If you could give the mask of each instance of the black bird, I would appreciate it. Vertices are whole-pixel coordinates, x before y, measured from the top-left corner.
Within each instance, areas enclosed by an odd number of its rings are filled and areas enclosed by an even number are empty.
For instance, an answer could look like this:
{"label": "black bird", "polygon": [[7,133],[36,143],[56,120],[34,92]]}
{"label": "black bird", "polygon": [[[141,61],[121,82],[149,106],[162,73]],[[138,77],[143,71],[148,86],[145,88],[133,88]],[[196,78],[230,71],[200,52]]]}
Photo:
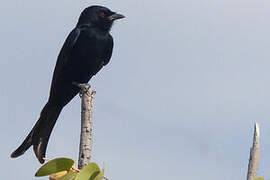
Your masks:
{"label": "black bird", "polygon": [[124,18],[124,16],[116,13],[105,7],[101,6],[91,6],[84,9],[79,18],[77,25],[69,34],[58,56],[57,62],[54,71],[48,101],[42,110],[39,119],[36,123],[31,131],[23,142],[10,156],[14,158],[24,154],[26,150],[30,148],[33,145],[34,152],[40,163],[44,163],[44,159],[49,138],[53,128],[60,113],[64,106],[70,102],[78,93],[81,90],[73,83],[86,83],[104,66],[108,64],[112,54],[113,46],[113,39],[109,32],[114,21],[118,19]]}

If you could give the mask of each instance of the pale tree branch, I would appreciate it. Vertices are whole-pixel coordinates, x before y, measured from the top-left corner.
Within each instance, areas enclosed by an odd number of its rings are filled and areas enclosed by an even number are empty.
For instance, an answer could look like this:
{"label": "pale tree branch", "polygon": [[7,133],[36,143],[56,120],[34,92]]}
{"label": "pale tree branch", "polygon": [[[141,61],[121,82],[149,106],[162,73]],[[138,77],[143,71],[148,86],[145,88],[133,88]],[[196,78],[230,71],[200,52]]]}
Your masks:
{"label": "pale tree branch", "polygon": [[260,134],[259,127],[258,123],[255,123],[254,129],[253,144],[253,145],[250,150],[250,154],[249,163],[248,167],[247,180],[251,180],[253,178],[257,176],[257,171],[259,162],[260,154]]}
{"label": "pale tree branch", "polygon": [[83,84],[73,83],[76,85],[82,90],[80,90],[81,104],[81,125],[80,144],[79,151],[78,164],[78,168],[81,169],[90,162],[92,146],[92,115],[93,99],[95,92],[96,91],[91,90],[89,84]]}

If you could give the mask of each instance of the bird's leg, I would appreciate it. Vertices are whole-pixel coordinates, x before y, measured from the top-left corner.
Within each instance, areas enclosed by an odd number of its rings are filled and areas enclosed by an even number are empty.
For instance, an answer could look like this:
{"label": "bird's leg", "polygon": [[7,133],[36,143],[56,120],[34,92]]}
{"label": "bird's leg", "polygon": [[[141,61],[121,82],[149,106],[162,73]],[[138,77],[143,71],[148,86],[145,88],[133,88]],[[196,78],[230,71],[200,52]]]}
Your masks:
{"label": "bird's leg", "polygon": [[73,82],[73,86],[74,85],[80,88],[79,96],[82,97],[82,94],[87,93],[88,93],[88,90],[92,87],[87,83],[81,83]]}

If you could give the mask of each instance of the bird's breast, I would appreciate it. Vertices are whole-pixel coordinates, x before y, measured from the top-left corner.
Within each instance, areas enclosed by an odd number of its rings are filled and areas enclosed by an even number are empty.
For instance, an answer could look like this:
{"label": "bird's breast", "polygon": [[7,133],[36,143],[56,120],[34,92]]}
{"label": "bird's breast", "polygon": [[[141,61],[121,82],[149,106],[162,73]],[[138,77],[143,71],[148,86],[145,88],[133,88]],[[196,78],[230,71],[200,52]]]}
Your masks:
{"label": "bird's breast", "polygon": [[107,56],[106,55],[108,51],[108,39],[104,36],[92,36],[86,33],[82,33],[78,39],[72,51],[71,56],[71,62],[70,60],[71,65],[68,67],[72,67],[73,68],[69,70],[71,71],[77,71],[77,78],[82,78],[86,76],[90,77],[96,74],[103,66],[108,60]]}
{"label": "bird's breast", "polygon": [[92,63],[96,63],[100,62],[100,60],[104,59],[107,51],[108,51],[108,40],[107,36],[96,36],[90,35],[85,33],[85,34],[80,35],[80,36],[77,43],[76,44],[75,51],[76,55],[80,56],[81,58],[81,60],[91,61]]}

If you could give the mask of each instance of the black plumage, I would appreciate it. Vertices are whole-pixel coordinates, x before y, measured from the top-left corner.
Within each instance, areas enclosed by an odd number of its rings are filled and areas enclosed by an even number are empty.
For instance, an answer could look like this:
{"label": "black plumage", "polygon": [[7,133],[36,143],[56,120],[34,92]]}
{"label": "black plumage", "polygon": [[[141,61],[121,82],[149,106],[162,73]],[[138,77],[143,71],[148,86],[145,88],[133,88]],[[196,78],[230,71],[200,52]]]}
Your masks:
{"label": "black plumage", "polygon": [[40,163],[44,163],[44,159],[49,138],[53,128],[60,113],[64,106],[70,102],[78,93],[80,89],[73,83],[86,83],[104,66],[109,63],[112,54],[113,46],[113,39],[109,32],[114,20],[124,18],[124,16],[114,12],[105,7],[99,6],[90,6],[83,11],[80,16],[76,27],[70,32],[59,54],[54,71],[51,85],[50,94],[48,101],[42,110],[39,120],[36,123],[31,131],[23,142],[11,155],[11,157],[17,157],[23,154],[27,149],[33,145],[34,152]]}

